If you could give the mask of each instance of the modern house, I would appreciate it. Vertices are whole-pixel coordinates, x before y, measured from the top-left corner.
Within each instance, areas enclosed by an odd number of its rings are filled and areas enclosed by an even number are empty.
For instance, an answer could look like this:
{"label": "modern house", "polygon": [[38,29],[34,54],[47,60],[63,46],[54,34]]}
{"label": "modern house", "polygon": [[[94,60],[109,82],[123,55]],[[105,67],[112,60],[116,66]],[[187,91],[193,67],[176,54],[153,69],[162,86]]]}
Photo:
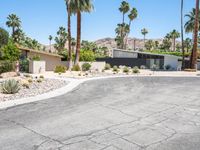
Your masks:
{"label": "modern house", "polygon": [[22,54],[22,56],[26,58],[30,58],[30,59],[34,57],[35,56],[39,56],[41,60],[41,61],[45,61],[46,62],[45,65],[46,63],[45,70],[48,71],[53,71],[57,65],[62,65],[62,61],[61,60],[62,56],[58,55],[59,54],[50,53],[42,51],[29,49],[25,48],[18,48],[21,50]]}
{"label": "modern house", "polygon": [[[105,61],[113,66],[116,65],[118,66],[123,65],[131,67],[136,66],[141,67],[139,66],[144,66],[149,69],[154,65],[155,65],[160,69],[164,69],[167,67],[165,66],[170,66],[171,69],[176,70],[181,70],[182,64],[182,57],[174,56],[175,55],[159,54],[155,54],[146,52],[134,51],[117,49],[113,49],[113,54],[112,58],[98,59],[100,61]],[[200,69],[200,62],[198,62],[198,69]]]}

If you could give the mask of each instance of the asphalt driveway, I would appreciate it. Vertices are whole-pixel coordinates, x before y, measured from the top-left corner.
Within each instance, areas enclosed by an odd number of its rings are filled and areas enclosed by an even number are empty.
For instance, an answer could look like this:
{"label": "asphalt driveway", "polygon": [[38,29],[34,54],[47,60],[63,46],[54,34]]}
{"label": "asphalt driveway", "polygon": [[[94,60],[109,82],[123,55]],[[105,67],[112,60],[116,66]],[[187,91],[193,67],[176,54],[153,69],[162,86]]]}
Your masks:
{"label": "asphalt driveway", "polygon": [[127,78],[106,79],[86,82],[71,92],[62,96],[20,106],[14,107],[4,110],[0,110],[0,150],[200,150],[200,78],[166,77],[131,77]]}

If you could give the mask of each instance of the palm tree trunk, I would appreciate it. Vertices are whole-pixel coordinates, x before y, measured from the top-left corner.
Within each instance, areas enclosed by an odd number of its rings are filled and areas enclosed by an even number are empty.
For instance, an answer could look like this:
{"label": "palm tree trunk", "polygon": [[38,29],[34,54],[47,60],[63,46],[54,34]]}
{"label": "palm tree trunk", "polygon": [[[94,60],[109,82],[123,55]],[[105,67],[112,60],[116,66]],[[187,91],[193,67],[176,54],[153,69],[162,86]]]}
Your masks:
{"label": "palm tree trunk", "polygon": [[71,70],[72,66],[72,57],[71,42],[71,13],[69,5],[67,4],[68,19],[68,69]]}
{"label": "palm tree trunk", "polygon": [[76,50],[75,65],[78,65],[79,63],[80,54],[81,40],[81,13],[79,10],[77,13],[77,37]]}
{"label": "palm tree trunk", "polygon": [[[127,49],[128,42],[129,32],[126,37],[125,44],[125,49]],[[130,31],[131,23],[131,19],[129,22],[129,29]]]}
{"label": "palm tree trunk", "polygon": [[50,41],[50,53],[51,51],[51,39]]}
{"label": "palm tree trunk", "polygon": [[145,44],[146,38],[144,34],[144,45],[143,50],[145,50]]}
{"label": "palm tree trunk", "polygon": [[191,57],[191,61],[190,59],[191,63],[191,69],[197,69],[197,56],[198,42],[198,36],[199,22],[199,16],[198,18],[199,14],[199,0],[196,0],[196,12],[195,19],[194,34],[194,38],[193,49]]}
{"label": "palm tree trunk", "polygon": [[185,68],[185,53],[184,40],[184,35],[183,31],[184,33],[183,28],[183,12],[184,0],[181,0],[181,35],[182,49],[182,70],[186,69]]}
{"label": "palm tree trunk", "polygon": [[173,50],[175,53],[176,49],[176,38],[174,38],[173,41],[174,45],[173,46]]}

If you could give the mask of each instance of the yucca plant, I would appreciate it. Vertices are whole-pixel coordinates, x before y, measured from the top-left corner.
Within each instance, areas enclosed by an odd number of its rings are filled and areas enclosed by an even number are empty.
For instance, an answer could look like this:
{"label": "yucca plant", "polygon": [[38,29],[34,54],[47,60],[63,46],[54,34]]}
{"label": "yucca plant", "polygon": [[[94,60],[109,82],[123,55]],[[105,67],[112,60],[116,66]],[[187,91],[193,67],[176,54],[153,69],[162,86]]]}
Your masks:
{"label": "yucca plant", "polygon": [[2,82],[1,88],[2,86],[2,92],[5,94],[13,94],[17,93],[20,89],[20,85],[16,80],[12,79],[13,80],[8,80],[3,83]]}

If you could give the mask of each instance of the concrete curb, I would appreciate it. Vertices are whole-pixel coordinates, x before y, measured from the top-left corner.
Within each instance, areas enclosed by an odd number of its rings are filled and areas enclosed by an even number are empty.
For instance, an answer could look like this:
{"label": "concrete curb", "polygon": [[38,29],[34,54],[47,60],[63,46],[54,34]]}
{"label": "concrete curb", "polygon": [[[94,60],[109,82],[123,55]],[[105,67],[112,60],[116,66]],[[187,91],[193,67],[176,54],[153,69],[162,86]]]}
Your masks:
{"label": "concrete curb", "polygon": [[[71,91],[78,86],[83,83],[87,81],[99,80],[104,79],[120,78],[131,77],[171,77],[169,76],[150,76],[132,75],[121,75],[117,76],[112,76],[98,77],[94,77],[82,79],[64,78],[65,77],[61,78],[56,77],[54,78],[48,78],[51,79],[56,79],[63,80],[69,82],[66,86],[63,87],[50,92],[39,95],[32,97],[30,97],[14,100],[2,102],[0,104],[0,110],[3,109],[10,108],[8,107],[13,107],[19,105],[30,103],[47,99],[59,96],[66,94]],[[170,76],[173,77],[198,77],[196,76]]]}

